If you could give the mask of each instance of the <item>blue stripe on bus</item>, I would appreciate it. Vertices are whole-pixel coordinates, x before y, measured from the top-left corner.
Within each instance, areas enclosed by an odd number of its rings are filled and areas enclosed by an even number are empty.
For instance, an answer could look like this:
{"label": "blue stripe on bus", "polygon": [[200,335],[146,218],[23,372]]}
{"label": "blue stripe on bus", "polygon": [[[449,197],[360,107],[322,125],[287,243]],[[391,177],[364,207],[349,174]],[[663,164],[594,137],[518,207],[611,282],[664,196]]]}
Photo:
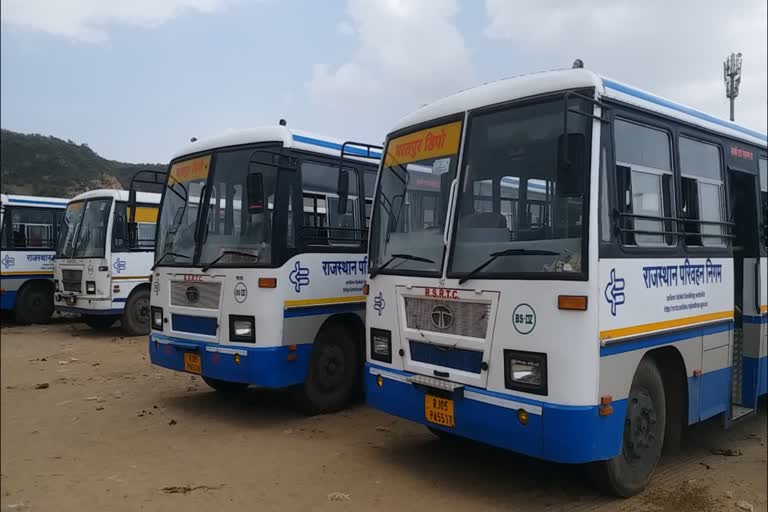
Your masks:
{"label": "blue stripe on bus", "polygon": [[742,379],[742,403],[747,406],[754,407],[757,401],[757,397],[768,393],[768,356],[759,357],[751,357],[743,356]]}
{"label": "blue stripe on bus", "polygon": [[11,291],[7,290],[0,294],[0,309],[5,310],[10,310],[14,309],[17,294],[16,290]]}
{"label": "blue stripe on bus", "polygon": [[91,309],[78,307],[66,306],[55,306],[56,310],[61,312],[76,313],[86,315],[120,315],[123,313],[123,309]]}
{"label": "blue stripe on bus", "polygon": [[440,366],[473,373],[479,374],[481,371],[483,352],[479,351],[456,348],[445,347],[413,340],[410,340],[410,356],[413,361]]}
{"label": "blue stripe on bus", "polygon": [[[177,371],[184,371],[184,353],[192,351],[199,353],[201,360],[201,372],[203,376],[230,382],[239,382],[271,388],[283,388],[304,382],[306,376],[312,349],[312,343],[296,343],[295,350],[288,346],[264,347],[248,347],[214,343],[210,343],[167,336],[153,331],[149,338],[149,351],[151,364]],[[219,349],[226,351],[235,350],[242,354],[237,363],[232,352],[218,352]]]}
{"label": "blue stripe on bus", "polygon": [[216,335],[218,326],[218,319],[214,317],[205,317],[188,315],[174,314],[171,315],[172,330],[177,331],[211,336]]}
{"label": "blue stripe on bus", "polygon": [[605,87],[618,91],[654,104],[668,108],[714,124],[719,125],[745,134],[768,142],[768,135],[755,131],[739,125],[693,109],[637,89],[606,79],[602,79]]}
{"label": "blue stripe on bus", "polygon": [[112,299],[112,302],[115,303],[126,303],[128,299],[126,298],[115,298],[117,299]]}
{"label": "blue stripe on bus", "polygon": [[768,317],[767,315],[755,316],[744,315],[743,320],[745,323],[756,324],[768,323]]}
{"label": "blue stripe on bus", "polygon": [[68,201],[59,202],[47,201],[36,200],[16,199],[8,198],[9,205],[11,203],[28,204],[32,205],[53,206],[66,207]]}
{"label": "blue stripe on bus", "polygon": [[[292,137],[294,141],[318,146],[341,151],[342,149],[342,145],[337,143],[294,134]],[[345,152],[352,155],[375,159],[381,159],[381,153],[373,151],[369,152],[353,145],[348,145],[345,150]]]}
{"label": "blue stripe on bus", "polygon": [[[607,416],[599,416],[599,406],[579,406],[561,405],[534,401],[543,408],[541,414],[529,414],[527,425],[519,423],[517,408],[505,407],[467,398],[454,399],[455,427],[448,429],[426,422],[424,412],[425,390],[407,383],[385,378],[382,386],[378,385],[374,369],[405,376],[411,374],[367,363],[365,375],[365,388],[367,404],[377,409],[437,429],[445,430],[460,436],[547,460],[568,463],[580,463],[611,458],[620,452],[627,399],[612,402],[614,413]],[[522,397],[505,395],[467,386],[466,391],[493,396],[501,395],[520,403],[526,403],[531,401]]]}
{"label": "blue stripe on bus", "polygon": [[365,305],[364,301],[359,303],[349,303],[335,304],[312,306],[294,307],[284,310],[283,318],[290,318],[310,316],[334,314],[349,312],[353,312],[365,310]]}
{"label": "blue stripe on bus", "polygon": [[703,326],[696,326],[692,328],[674,332],[648,336],[638,339],[633,339],[625,342],[619,341],[601,348],[600,355],[602,357],[668,344],[676,342],[731,330],[733,328],[732,321],[727,322],[714,325]]}
{"label": "blue stripe on bus", "polygon": [[4,275],[0,275],[0,280],[21,279],[42,279],[53,280],[53,274],[51,271],[50,273],[32,274],[18,274]]}

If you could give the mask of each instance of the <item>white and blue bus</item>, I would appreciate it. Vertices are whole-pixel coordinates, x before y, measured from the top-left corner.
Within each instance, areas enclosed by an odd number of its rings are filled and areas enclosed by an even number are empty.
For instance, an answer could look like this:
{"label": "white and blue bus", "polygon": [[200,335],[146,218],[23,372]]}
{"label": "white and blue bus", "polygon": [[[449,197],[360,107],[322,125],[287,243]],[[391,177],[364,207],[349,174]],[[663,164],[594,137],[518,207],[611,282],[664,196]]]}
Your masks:
{"label": "white and blue bus", "polygon": [[3,194],[0,197],[0,309],[13,313],[16,321],[21,324],[44,323],[49,321],[54,311],[53,298],[53,263],[55,243],[67,200],[59,198]]}
{"label": "white and blue bus", "polygon": [[378,409],[425,425],[441,438],[465,437],[550,461],[590,464],[598,482],[608,491],[625,497],[638,492],[648,483],[664,447],[674,447],[686,426],[720,415],[726,424],[755,414],[757,398],[768,386],[766,311],[766,135],[580,69],[520,76],[470,89],[427,105],[401,120],[388,136],[372,213],[369,255],[365,389],[368,403]]}
{"label": "white and blue bus", "polygon": [[172,158],[159,216],[151,299],[152,329],[148,345],[152,363],[169,369],[199,374],[210,387],[222,391],[241,390],[251,384],[269,388],[294,388],[300,408],[312,414],[342,409],[361,386],[365,351],[363,282],[367,271],[367,221],[380,148],[363,144],[338,141],[281,126],[263,127],[191,143]]}
{"label": "white and blue bus", "polygon": [[71,199],[67,205],[57,244],[54,266],[55,306],[58,311],[79,314],[87,325],[97,330],[107,329],[119,320],[124,333],[133,336],[149,334],[150,270],[154,260],[154,241],[160,195],[146,192],[134,194],[132,207],[128,206],[131,195],[127,190],[98,189],[86,192]]}

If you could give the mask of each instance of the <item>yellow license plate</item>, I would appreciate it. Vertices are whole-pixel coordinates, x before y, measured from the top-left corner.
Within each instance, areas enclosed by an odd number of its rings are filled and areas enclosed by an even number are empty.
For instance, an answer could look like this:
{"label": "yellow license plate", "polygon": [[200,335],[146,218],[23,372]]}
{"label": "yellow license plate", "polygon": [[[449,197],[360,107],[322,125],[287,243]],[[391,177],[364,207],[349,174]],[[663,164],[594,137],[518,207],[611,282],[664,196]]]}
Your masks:
{"label": "yellow license plate", "polygon": [[201,374],[201,359],[200,355],[196,353],[186,352],[184,355],[184,367],[185,371],[197,374]]}
{"label": "yellow license plate", "polygon": [[455,427],[454,404],[453,400],[426,394],[425,397],[425,417],[427,421],[440,425],[448,427]]}

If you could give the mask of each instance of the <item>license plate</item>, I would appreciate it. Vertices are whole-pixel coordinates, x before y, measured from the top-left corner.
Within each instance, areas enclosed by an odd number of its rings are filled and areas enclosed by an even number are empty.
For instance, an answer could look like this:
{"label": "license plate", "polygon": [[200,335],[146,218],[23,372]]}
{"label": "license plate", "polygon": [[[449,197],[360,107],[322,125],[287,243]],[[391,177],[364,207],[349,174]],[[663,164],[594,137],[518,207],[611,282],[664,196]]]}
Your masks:
{"label": "license plate", "polygon": [[425,394],[425,417],[427,421],[443,426],[450,427],[455,427],[454,404],[453,400]]}
{"label": "license plate", "polygon": [[184,355],[184,367],[185,371],[197,374],[201,374],[201,358],[199,354],[190,352],[186,352]]}

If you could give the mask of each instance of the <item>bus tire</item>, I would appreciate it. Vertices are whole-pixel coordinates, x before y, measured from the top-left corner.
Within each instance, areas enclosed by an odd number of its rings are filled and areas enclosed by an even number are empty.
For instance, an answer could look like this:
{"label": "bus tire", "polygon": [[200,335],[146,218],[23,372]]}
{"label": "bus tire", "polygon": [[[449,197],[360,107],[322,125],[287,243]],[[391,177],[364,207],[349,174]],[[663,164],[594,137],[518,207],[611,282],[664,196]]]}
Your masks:
{"label": "bus tire", "polygon": [[16,322],[22,325],[37,324],[44,324],[49,322],[52,316],[54,309],[53,292],[50,285],[46,282],[30,282],[22,287],[17,296],[14,312]]}
{"label": "bus tire", "polygon": [[104,331],[110,328],[116,322],[118,318],[116,316],[108,315],[87,315],[83,314],[82,317],[83,322],[91,328],[97,331]]}
{"label": "bus tire", "polygon": [[121,319],[124,332],[129,336],[137,336],[148,335],[150,330],[150,294],[148,288],[140,288],[133,291],[128,300]]}
{"label": "bus tire", "polygon": [[323,327],[313,345],[305,382],[297,387],[295,399],[302,412],[309,415],[320,414],[338,411],[346,407],[354,396],[360,369],[357,350],[354,341],[345,327],[338,322]]}
{"label": "bus tire", "polygon": [[249,384],[245,383],[226,381],[204,376],[202,376],[203,381],[210,387],[216,391],[222,393],[236,393],[244,391],[248,386]]}
{"label": "bus tire", "polygon": [[642,491],[648,484],[661,457],[664,440],[666,421],[666,397],[661,373],[652,358],[646,357],[639,364],[635,374],[627,401],[627,405],[621,451],[618,455],[611,459],[593,463],[593,477],[597,485],[605,492],[621,497],[630,497]]}

